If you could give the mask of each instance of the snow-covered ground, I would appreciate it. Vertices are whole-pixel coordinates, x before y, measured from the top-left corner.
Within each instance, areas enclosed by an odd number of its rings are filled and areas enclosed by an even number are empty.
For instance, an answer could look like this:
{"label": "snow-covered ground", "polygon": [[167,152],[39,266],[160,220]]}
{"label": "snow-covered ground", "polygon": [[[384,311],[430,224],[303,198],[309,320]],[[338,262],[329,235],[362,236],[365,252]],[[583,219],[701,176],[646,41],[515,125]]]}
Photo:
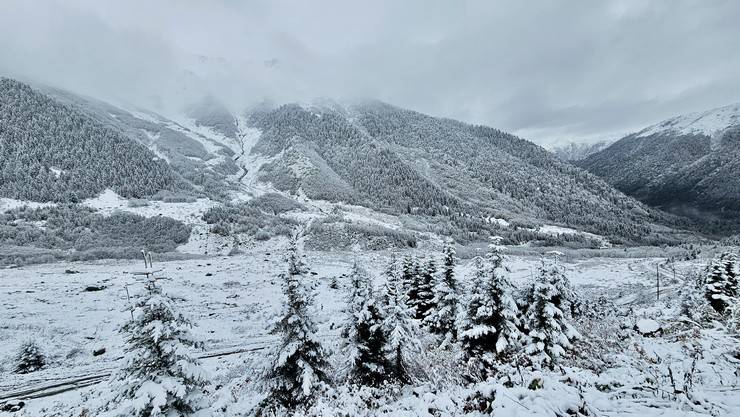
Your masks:
{"label": "snow-covered ground", "polygon": [[139,206],[129,206],[129,200],[121,197],[113,191],[109,189],[106,190],[97,197],[84,200],[81,204],[96,209],[100,214],[109,215],[116,211],[126,211],[146,217],[161,216],[170,217],[188,224],[197,223],[202,223],[202,215],[210,208],[221,203],[204,198],[197,199],[195,202],[175,202],[147,201],[147,205]]}
{"label": "snow-covered ground", "polygon": [[0,198],[0,212],[3,212],[25,206],[32,208],[46,207],[55,205],[53,203],[45,203],[33,202],[21,200],[6,198]]}
{"label": "snow-covered ground", "polygon": [[[596,416],[646,415],[661,416],[710,414],[731,416],[740,414],[740,391],[738,377],[737,341],[719,329],[707,329],[684,335],[676,329],[677,289],[688,271],[704,264],[703,260],[679,262],[672,266],[659,267],[664,294],[660,302],[655,301],[656,259],[635,258],[613,259],[592,258],[563,264],[568,277],[585,300],[604,296],[625,314],[618,317],[598,317],[580,332],[597,339],[588,343],[599,346],[612,337],[624,350],[616,353],[617,362],[600,373],[571,365],[559,373],[539,375],[545,380],[545,388],[533,391],[523,387],[497,387],[497,392],[505,397],[496,402],[497,416],[557,415],[582,397]],[[104,374],[120,364],[123,340],[117,330],[129,317],[130,300],[143,290],[141,261],[99,261],[95,262],[46,264],[0,271],[0,317],[4,317],[0,332],[0,397],[22,389],[39,387],[72,378]],[[202,359],[213,380],[224,387],[212,393],[213,415],[241,415],[259,395],[250,382],[274,338],[265,332],[280,308],[282,298],[278,276],[283,267],[284,239],[272,239],[234,257],[216,256],[177,261],[153,263],[165,291],[175,297],[177,307],[191,316],[206,343],[205,352],[225,355]],[[321,340],[337,353],[337,325],[341,324],[344,291],[328,287],[332,277],[347,273],[356,259],[377,276],[388,261],[388,253],[315,253],[307,253],[307,261],[314,273],[307,276],[317,295],[314,311]],[[462,400],[471,389],[447,385],[422,385],[391,401],[389,415],[420,416],[447,416],[464,414]],[[670,395],[642,390],[646,378],[661,376],[668,366],[675,366],[674,372],[682,373],[689,349],[702,348],[693,394],[702,404],[686,404]],[[98,391],[103,384],[96,384],[28,401],[23,410],[13,416],[78,415],[89,395]],[[23,341],[34,338],[50,358],[49,366],[40,371],[20,376],[10,372],[12,355]],[[513,282],[521,287],[536,274],[539,258],[516,256],[507,260]],[[666,328],[666,334],[654,338],[641,336],[633,327],[650,320]],[[456,271],[467,286],[473,267],[467,260]],[[103,355],[93,356],[93,350],[106,348]],[[522,378],[535,378],[538,374],[525,373]],[[217,404],[226,407],[227,413],[221,413]],[[439,361],[452,360],[440,353]],[[347,397],[339,390],[338,398]]]}
{"label": "snow-covered ground", "polygon": [[544,225],[535,230],[539,232],[556,236],[559,235],[566,235],[570,234],[577,235],[581,235],[601,242],[602,247],[607,247],[611,246],[606,238],[602,236],[587,232],[585,232],[570,228],[566,227],[550,225]]}

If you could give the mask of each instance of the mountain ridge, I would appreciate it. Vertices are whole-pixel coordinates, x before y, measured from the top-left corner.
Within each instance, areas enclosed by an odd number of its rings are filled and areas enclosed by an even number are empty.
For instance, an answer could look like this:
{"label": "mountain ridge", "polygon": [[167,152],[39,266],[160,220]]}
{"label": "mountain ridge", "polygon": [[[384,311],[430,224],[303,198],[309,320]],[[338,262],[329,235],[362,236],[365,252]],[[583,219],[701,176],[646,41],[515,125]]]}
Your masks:
{"label": "mountain ridge", "polygon": [[[163,162],[180,187],[170,188],[172,193],[186,192],[169,198],[182,201],[203,195],[224,203],[252,193],[250,182],[259,181],[277,191],[299,198],[322,200],[335,204],[352,204],[400,217],[413,226],[461,241],[487,240],[490,236],[503,235],[515,243],[536,239],[538,225],[557,225],[598,235],[617,243],[679,242],[686,224],[682,219],[654,210],[619,192],[598,177],[558,159],[538,145],[495,128],[429,116],[372,99],[345,104],[326,99],[307,105],[255,106],[243,117],[230,114],[221,106],[208,106],[191,114],[187,126],[151,112],[124,110],[109,104],[58,90],[44,92],[81,112],[106,131],[113,131],[147,150],[147,159]],[[255,132],[245,146],[244,128]],[[125,166],[127,162],[119,159],[116,163]]]}
{"label": "mountain ridge", "polygon": [[740,166],[738,159],[740,153],[740,104],[732,104],[711,110],[673,117],[624,137],[605,149],[575,163],[595,174],[600,176],[620,190],[650,205],[679,214],[695,218],[709,217],[730,220],[726,225],[733,225],[740,217]]}
{"label": "mountain ridge", "polygon": [[[611,235],[643,235],[648,233],[645,225],[653,221],[669,221],[663,215],[614,190],[597,177],[559,160],[543,148],[523,139],[490,127],[471,125],[448,119],[437,118],[375,101],[365,101],[340,110],[317,106],[312,108],[290,105],[255,112],[247,119],[264,132],[252,152],[264,153],[277,159],[262,168],[260,177],[284,191],[332,200],[346,200],[393,213],[421,212],[431,216],[470,217],[466,210],[473,206],[480,217],[506,218],[526,223],[526,217],[580,227],[589,232]],[[311,165],[316,162],[306,175],[296,175],[295,168],[299,163]],[[631,220],[609,226],[609,217]],[[395,184],[393,189],[378,189],[379,184]],[[326,178],[337,178],[342,181],[326,184]],[[328,195],[339,189],[342,195]],[[370,184],[363,177],[373,178]]]}

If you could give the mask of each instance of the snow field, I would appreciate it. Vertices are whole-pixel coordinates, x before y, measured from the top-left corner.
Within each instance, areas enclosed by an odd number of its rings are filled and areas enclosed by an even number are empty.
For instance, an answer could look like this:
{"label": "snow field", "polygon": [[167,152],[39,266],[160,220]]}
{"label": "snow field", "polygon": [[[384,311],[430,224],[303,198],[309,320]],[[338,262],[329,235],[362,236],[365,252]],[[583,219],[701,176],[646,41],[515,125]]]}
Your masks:
{"label": "snow field", "polygon": [[[620,318],[599,317],[583,335],[603,341],[623,337],[617,363],[600,373],[566,364],[564,373],[523,373],[524,387],[505,388],[493,382],[477,387],[482,390],[497,388],[496,416],[555,415],[579,404],[581,396],[600,415],[704,415],[712,410],[717,415],[731,415],[739,408],[737,375],[733,375],[730,354],[738,343],[721,330],[708,329],[693,337],[704,351],[696,384],[704,405],[686,404],[665,394],[638,389],[651,374],[666,380],[666,367],[671,365],[678,376],[690,362],[686,346],[692,341],[678,331],[662,338],[645,338],[630,329],[639,320],[651,319],[664,325],[675,320],[677,299],[666,294],[666,301],[656,305],[652,298],[656,259],[591,259],[562,264],[577,291],[592,299],[604,294],[614,301],[638,294],[624,302],[634,313]],[[129,317],[129,296],[136,297],[144,287],[140,277],[132,273],[144,270],[140,261],[100,261],[88,263],[47,264],[0,271],[0,293],[4,294],[0,314],[5,320],[0,330],[0,340],[13,342],[0,344],[0,393],[53,381],[117,368],[122,354],[122,339],[117,330]],[[165,292],[173,296],[178,308],[192,318],[210,353],[239,347],[270,344],[273,338],[265,332],[280,310],[282,296],[277,276],[283,269],[284,240],[275,238],[240,255],[153,263]],[[313,310],[323,344],[334,353],[331,359],[336,365],[343,359],[338,355],[337,326],[343,321],[344,291],[329,288],[330,277],[348,273],[355,258],[377,278],[388,260],[386,253],[307,253],[307,262],[314,274],[307,275],[317,294]],[[203,359],[215,385],[224,387],[212,393],[210,415],[238,415],[249,410],[260,397],[255,378],[263,365],[263,351]],[[437,384],[419,386],[392,399],[383,407],[400,416],[430,415],[430,408],[445,416],[461,415],[465,400],[473,391],[437,379]],[[31,401],[21,415],[79,412],[87,401],[95,402],[96,385]],[[26,376],[9,373],[10,359],[21,342],[33,337],[51,358],[49,367]],[[540,260],[532,257],[510,257],[507,261],[514,285],[522,287],[534,273]],[[361,395],[338,386],[335,403],[325,405],[327,409],[362,409]],[[465,287],[472,274],[472,263],[463,261],[456,272]],[[455,355],[431,352],[435,364],[452,363]],[[544,380],[544,388],[534,391],[525,388],[529,380],[540,377]],[[684,270],[701,265],[700,261],[677,263],[677,269]],[[106,347],[104,355],[92,356],[91,350]],[[84,291],[88,287],[105,287],[98,291]]]}

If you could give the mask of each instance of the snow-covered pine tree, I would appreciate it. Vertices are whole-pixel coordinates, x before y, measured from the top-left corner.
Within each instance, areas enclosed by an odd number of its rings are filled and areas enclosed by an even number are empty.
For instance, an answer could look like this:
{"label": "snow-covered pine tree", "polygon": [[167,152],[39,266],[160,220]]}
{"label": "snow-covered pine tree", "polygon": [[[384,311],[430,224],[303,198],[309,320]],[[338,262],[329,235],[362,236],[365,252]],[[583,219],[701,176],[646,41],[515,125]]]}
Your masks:
{"label": "snow-covered pine tree", "polygon": [[453,242],[449,241],[445,243],[443,250],[443,256],[442,277],[442,281],[446,282],[452,290],[457,291],[457,281],[455,277],[455,267],[457,263],[456,252],[453,245]]}
{"label": "snow-covered pine tree", "polygon": [[457,321],[459,298],[458,289],[458,285],[454,270],[456,263],[455,250],[450,241],[443,246],[443,261],[441,278],[434,288],[434,299],[432,302],[433,307],[425,318],[424,322],[433,332],[443,336],[446,342],[457,340]]}
{"label": "snow-covered pine tree", "polygon": [[737,298],[740,294],[740,289],[738,286],[738,279],[739,281],[737,266],[737,257],[733,254],[728,252],[724,252],[721,258],[723,262],[728,279],[728,290],[733,298]]}
{"label": "snow-covered pine tree", "polygon": [[364,268],[355,261],[350,277],[350,286],[345,310],[346,321],[341,333],[344,340],[342,349],[348,360],[349,369],[346,373],[349,382],[355,384],[377,386],[388,377],[390,367],[385,356],[387,341],[386,329],[383,324],[385,317],[382,307],[376,300],[373,291],[371,278]]}
{"label": "snow-covered pine tree", "polygon": [[714,261],[711,266],[705,284],[705,295],[710,304],[715,311],[720,314],[724,314],[726,309],[729,307],[735,295],[737,295],[737,279],[728,273],[729,265],[732,262],[724,254]]}
{"label": "snow-covered pine tree", "polygon": [[106,404],[98,415],[105,416],[147,417],[152,416],[184,416],[192,414],[204,407],[204,388],[208,383],[207,375],[196,358],[190,354],[193,348],[201,348],[203,344],[191,334],[192,326],[191,322],[178,312],[169,297],[163,293],[160,287],[153,280],[147,283],[147,293],[136,303],[133,319],[124,325],[122,330],[125,334],[126,352],[124,367],[113,375],[111,382],[114,392],[113,398]]}
{"label": "snow-covered pine tree", "polygon": [[309,272],[306,265],[303,261],[298,246],[298,235],[294,234],[290,238],[286,252],[285,259],[288,269],[287,273],[294,276],[302,276]]}
{"label": "snow-covered pine tree", "polygon": [[740,334],[740,302],[736,299],[732,305],[728,307],[727,316],[727,328],[732,332],[736,334]]}
{"label": "snow-covered pine tree", "polygon": [[543,261],[532,294],[533,302],[527,312],[526,325],[528,331],[525,351],[535,367],[546,366],[553,369],[559,358],[568,350],[572,348],[572,342],[581,337],[579,333],[571,326],[566,317],[564,311],[565,304],[571,296],[567,279],[557,264],[547,267]]}
{"label": "snow-covered pine tree", "polygon": [[358,315],[353,334],[354,338],[351,342],[355,347],[352,359],[352,367],[349,377],[349,382],[366,386],[379,386],[388,380],[391,375],[391,364],[386,356],[388,349],[388,339],[385,325],[385,313],[370,290],[366,296],[362,309]]}
{"label": "snow-covered pine tree", "polygon": [[419,352],[421,348],[418,339],[418,328],[413,317],[413,309],[408,307],[394,258],[384,273],[386,280],[383,290],[382,301],[383,309],[386,313],[384,324],[388,338],[386,354],[389,360],[391,378],[400,383],[406,383],[410,381],[410,356]]}
{"label": "snow-covered pine tree", "polygon": [[495,372],[496,366],[506,361],[523,337],[519,329],[518,309],[513,297],[513,288],[502,267],[503,257],[494,249],[488,257],[488,262],[484,262],[481,258],[476,258],[475,286],[468,304],[467,313],[460,329],[460,340],[462,344],[463,356],[472,374],[477,377],[483,379]]}
{"label": "snow-covered pine tree", "polygon": [[21,346],[15,358],[13,368],[13,372],[19,374],[25,374],[37,371],[43,368],[46,364],[46,359],[41,349],[35,341],[29,340]]}
{"label": "snow-covered pine tree", "polygon": [[410,255],[406,255],[403,259],[401,266],[401,284],[403,291],[406,296],[405,298],[408,306],[415,309],[414,303],[417,298],[417,290],[416,285],[418,281],[418,260]]}
{"label": "snow-covered pine tree", "polygon": [[481,287],[484,281],[485,275],[485,268],[486,266],[484,257],[479,256],[473,257],[474,272],[471,289],[472,293],[470,294],[473,295],[476,289]]}
{"label": "snow-covered pine tree", "polygon": [[349,285],[344,312],[345,318],[345,322],[340,334],[345,340],[345,348],[351,348],[348,344],[353,335],[355,328],[357,316],[362,309],[368,293],[370,290],[370,277],[366,270],[355,261],[349,276]]}
{"label": "snow-covered pine tree", "polygon": [[334,289],[338,289],[339,287],[338,279],[336,275],[332,276],[332,277],[330,281],[329,288]]}
{"label": "snow-covered pine tree", "polygon": [[281,275],[283,282],[283,292],[285,297],[283,317],[273,328],[270,333],[280,335],[281,341],[274,354],[270,368],[266,370],[263,376],[268,393],[266,398],[260,403],[258,415],[269,415],[282,409],[291,411],[310,407],[317,395],[326,389],[330,382],[327,370],[329,366],[324,349],[317,337],[317,328],[310,315],[309,308],[314,298],[304,285],[303,267],[299,265],[300,259],[298,252],[297,240],[294,236],[289,246],[287,261],[287,271]]}
{"label": "snow-covered pine tree", "polygon": [[409,305],[414,308],[415,318],[423,321],[434,307],[434,299],[435,275],[437,271],[435,261],[431,259],[423,264],[419,262],[415,278],[409,291]]}
{"label": "snow-covered pine tree", "polygon": [[707,321],[711,316],[717,314],[711,306],[710,306],[705,293],[705,285],[706,277],[704,273],[690,274],[685,280],[684,284],[680,291],[681,295],[680,300],[680,314],[687,318],[698,322],[703,321]]}
{"label": "snow-covered pine tree", "polygon": [[400,269],[396,255],[394,251],[391,255],[389,262],[383,272],[383,276],[386,280],[386,282],[393,281],[391,282],[402,284],[401,281],[402,278],[401,275],[404,271],[401,267]]}

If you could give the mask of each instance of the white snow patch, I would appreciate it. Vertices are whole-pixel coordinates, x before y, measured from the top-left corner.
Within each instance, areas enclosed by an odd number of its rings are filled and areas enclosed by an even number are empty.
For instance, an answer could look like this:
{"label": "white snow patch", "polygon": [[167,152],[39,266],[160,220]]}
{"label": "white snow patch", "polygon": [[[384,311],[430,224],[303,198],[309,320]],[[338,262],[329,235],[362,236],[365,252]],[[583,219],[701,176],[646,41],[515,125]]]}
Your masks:
{"label": "white snow patch", "polygon": [[161,134],[149,131],[145,129],[141,129],[146,135],[149,139],[151,143],[148,147],[152,152],[156,154],[158,158],[163,160],[169,163],[170,161],[168,157],[162,152],[156,144]]}
{"label": "white snow patch", "polygon": [[163,122],[163,119],[157,115],[152,113],[141,111],[136,109],[126,108],[129,106],[123,106],[122,108],[129,112],[132,116],[141,120],[147,121],[152,123],[159,124]]}
{"label": "white snow patch", "polygon": [[502,218],[498,218],[490,216],[485,219],[489,223],[493,223],[497,224],[502,227],[508,227],[510,226],[510,222]]}
{"label": "white snow patch", "polygon": [[55,206],[55,203],[43,203],[7,198],[0,198],[0,212],[3,212],[17,208],[26,206],[30,208],[34,209],[42,207],[46,207]]}
{"label": "white snow patch", "polygon": [[202,216],[208,209],[219,204],[219,203],[206,198],[197,199],[195,202],[187,202],[167,203],[160,201],[149,201],[149,205],[140,207],[129,207],[128,200],[120,196],[110,189],[106,189],[100,196],[85,200],[82,204],[97,210],[102,214],[109,215],[117,211],[124,211],[134,213],[145,217],[164,216],[170,217],[188,224],[203,224]]}
{"label": "white snow patch", "polygon": [[657,321],[650,319],[643,318],[637,321],[635,326],[638,332],[644,335],[647,334],[651,334],[656,332],[661,329],[660,325]]}
{"label": "white snow patch", "polygon": [[601,242],[602,247],[606,247],[610,246],[609,242],[603,236],[566,227],[551,225],[544,225],[539,227],[536,231],[546,234],[555,235],[553,236],[562,235],[581,235]]}

